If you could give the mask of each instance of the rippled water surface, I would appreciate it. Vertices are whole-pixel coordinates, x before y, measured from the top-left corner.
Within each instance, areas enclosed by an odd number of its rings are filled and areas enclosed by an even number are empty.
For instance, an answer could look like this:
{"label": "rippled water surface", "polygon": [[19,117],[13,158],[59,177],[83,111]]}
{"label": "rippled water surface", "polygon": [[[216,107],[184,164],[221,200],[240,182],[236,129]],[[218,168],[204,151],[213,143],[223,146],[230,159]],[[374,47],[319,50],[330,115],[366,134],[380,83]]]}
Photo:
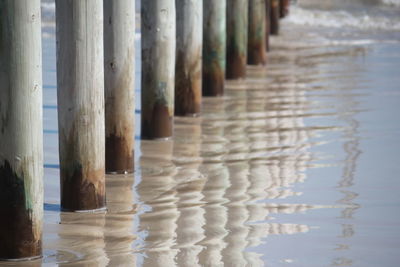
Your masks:
{"label": "rippled water surface", "polygon": [[[399,266],[400,234],[400,181],[398,177],[400,170],[400,41],[398,32],[400,25],[399,1],[355,1],[347,5],[342,1],[321,1],[303,0],[282,23],[282,36],[273,38],[267,67],[248,67],[248,79],[227,82],[225,97],[203,99],[203,112],[200,117],[175,119],[174,139],[165,141],[136,141],[136,172],[132,175],[107,175],[108,213],[63,213],[59,211],[59,180],[54,21],[52,1],[46,1],[43,7],[45,20],[43,39],[44,72],[45,188],[44,257],[42,261],[8,266],[270,266]],[[140,63],[136,71],[137,102],[139,101]],[[140,103],[137,103],[136,125],[140,125]],[[137,33],[137,52],[139,64],[140,37]]]}

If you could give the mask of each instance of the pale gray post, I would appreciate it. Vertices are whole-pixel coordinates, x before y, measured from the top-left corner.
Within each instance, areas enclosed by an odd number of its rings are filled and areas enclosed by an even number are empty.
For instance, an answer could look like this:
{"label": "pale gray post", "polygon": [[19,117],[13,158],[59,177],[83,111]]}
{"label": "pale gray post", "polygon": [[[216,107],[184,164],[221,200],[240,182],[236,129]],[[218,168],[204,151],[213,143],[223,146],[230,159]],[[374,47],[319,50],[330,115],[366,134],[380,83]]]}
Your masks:
{"label": "pale gray post", "polygon": [[142,78],[141,82],[142,98],[141,129],[142,139],[148,139],[167,138],[172,136],[174,109],[175,68],[176,42],[176,19],[175,0],[143,0],[141,4],[142,56]]}
{"label": "pale gray post", "polygon": [[248,34],[248,65],[261,65],[266,63],[266,6],[265,0],[249,0],[249,11]]}
{"label": "pale gray post", "polygon": [[227,4],[226,0],[203,0],[204,15],[203,24],[203,66],[202,73],[203,71],[202,90],[203,96],[218,96],[223,95],[225,79],[226,57],[226,4]]}
{"label": "pale gray post", "polygon": [[134,89],[135,53],[134,45],[135,41],[135,1],[131,0],[104,0],[104,60],[105,82],[105,120],[106,142],[106,172],[111,173],[131,173],[134,169],[134,114],[135,110]]}
{"label": "pale gray post", "polygon": [[59,140],[61,187],[61,209],[68,211],[77,211],[101,209],[105,207],[105,140],[104,95],[103,19],[103,0],[56,0],[57,56],[58,117],[59,129]]}
{"label": "pale gray post", "polygon": [[202,33],[203,25],[203,4],[201,0],[176,0],[177,16],[176,34],[177,38],[176,43],[177,48],[175,86],[175,115],[181,116],[198,114],[201,110],[202,90],[202,53],[203,37]]}
{"label": "pale gray post", "polygon": [[247,55],[248,33],[248,0],[228,0],[227,3],[227,45],[226,58],[227,62],[226,69],[226,79],[237,79],[246,77]]}
{"label": "pale gray post", "polygon": [[40,0],[0,0],[0,215],[0,260],[20,260],[36,258],[42,256],[43,185],[43,137],[42,114],[42,64]]}

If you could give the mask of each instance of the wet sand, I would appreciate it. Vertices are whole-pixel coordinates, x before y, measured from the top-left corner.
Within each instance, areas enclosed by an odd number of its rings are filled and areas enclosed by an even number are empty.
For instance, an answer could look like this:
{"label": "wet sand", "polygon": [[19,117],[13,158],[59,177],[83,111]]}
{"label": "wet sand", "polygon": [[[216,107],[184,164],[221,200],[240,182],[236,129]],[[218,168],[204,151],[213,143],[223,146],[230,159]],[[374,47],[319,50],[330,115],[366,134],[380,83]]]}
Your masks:
{"label": "wet sand", "polygon": [[[44,259],[29,263],[0,263],[0,266],[289,266],[398,266],[400,244],[399,181],[400,121],[398,117],[400,105],[400,42],[396,40],[365,42],[338,37],[321,41],[318,30],[283,22],[282,36],[273,38],[266,67],[248,67],[248,79],[227,82],[224,97],[204,98],[202,115],[198,117],[176,117],[174,125],[174,139],[166,141],[141,141],[136,137],[136,172],[131,175],[107,175],[107,213],[64,213],[59,210],[59,180],[54,36],[50,34],[44,40],[44,62],[45,190]],[[136,99],[140,99],[139,85],[140,69],[136,69]],[[140,125],[140,102],[136,114],[136,125]]]}

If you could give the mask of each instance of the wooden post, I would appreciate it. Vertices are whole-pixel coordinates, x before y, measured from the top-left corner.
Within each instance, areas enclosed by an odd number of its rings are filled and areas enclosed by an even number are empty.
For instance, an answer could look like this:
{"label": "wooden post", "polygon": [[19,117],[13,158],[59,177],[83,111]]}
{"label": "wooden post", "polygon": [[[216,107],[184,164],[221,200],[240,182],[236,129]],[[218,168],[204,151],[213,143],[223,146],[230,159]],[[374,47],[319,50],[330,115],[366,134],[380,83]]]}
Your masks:
{"label": "wooden post", "polygon": [[142,105],[141,122],[142,126],[141,131],[142,139],[146,139],[167,138],[172,136],[172,131],[174,108],[175,70],[176,28],[176,21],[175,0],[146,0],[141,3],[142,54]]}
{"label": "wooden post", "polygon": [[203,5],[202,1],[194,0],[176,0],[176,38],[176,64],[175,87],[175,115],[181,116],[199,114],[201,109],[202,87],[202,43]]}
{"label": "wooden post", "polygon": [[203,10],[204,14],[203,21],[203,70],[202,87],[203,96],[218,96],[223,95],[224,87],[226,63],[226,0],[203,0]]}
{"label": "wooden post", "polygon": [[135,57],[134,49],[135,35],[135,2],[131,0],[104,0],[104,58],[105,92],[105,120],[106,142],[106,172],[113,173],[131,173],[134,169],[134,114],[135,110],[134,89],[134,79]]}
{"label": "wooden post", "polygon": [[266,32],[265,28],[266,20],[266,15],[265,0],[249,0],[249,7],[248,42],[248,64],[253,65],[265,64],[266,60]]}
{"label": "wooden post", "polygon": [[289,12],[289,0],[280,0],[280,18],[283,18],[287,16]]}
{"label": "wooden post", "polygon": [[227,4],[227,59],[226,79],[233,79],[244,78],[246,75],[247,55],[248,32],[248,0],[230,0]]}
{"label": "wooden post", "polygon": [[61,184],[61,209],[67,211],[79,211],[101,209],[105,207],[105,157],[104,92],[103,23],[103,1],[95,0],[56,0],[57,56],[57,80],[60,166]]}
{"label": "wooden post", "polygon": [[43,185],[43,147],[42,108],[42,70],[41,23],[40,0],[0,0],[0,7],[0,217],[0,260],[24,260],[41,257],[42,252]]}
{"label": "wooden post", "polygon": [[270,0],[270,34],[273,35],[278,35],[279,33],[279,27],[280,9],[280,0]]}
{"label": "wooden post", "polygon": [[271,23],[270,15],[271,17],[270,8],[270,1],[272,0],[265,0],[265,7],[266,11],[265,22],[265,28],[266,34],[265,32],[266,38],[266,50],[267,52],[270,51],[270,46],[269,42]]}

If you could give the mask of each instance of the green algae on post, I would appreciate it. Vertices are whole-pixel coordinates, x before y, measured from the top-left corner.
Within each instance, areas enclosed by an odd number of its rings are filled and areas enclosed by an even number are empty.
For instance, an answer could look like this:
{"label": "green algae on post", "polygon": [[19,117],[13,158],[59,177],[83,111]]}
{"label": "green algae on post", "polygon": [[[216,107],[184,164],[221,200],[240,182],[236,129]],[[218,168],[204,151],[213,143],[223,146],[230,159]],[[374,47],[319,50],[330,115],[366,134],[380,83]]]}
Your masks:
{"label": "green algae on post", "polygon": [[227,3],[227,44],[226,61],[227,59],[226,78],[231,79],[245,78],[246,74],[247,57],[248,27],[248,0],[232,0]]}
{"label": "green algae on post", "polygon": [[106,148],[106,172],[111,173],[131,173],[134,169],[134,112],[135,108],[134,91],[134,79],[135,57],[134,47],[135,27],[135,5],[134,1],[128,0],[104,0],[104,52],[105,98],[105,122]]}
{"label": "green algae on post", "polygon": [[266,32],[265,28],[266,20],[266,15],[265,0],[249,0],[249,12],[248,35],[248,65],[261,65],[265,64],[266,60]]}
{"label": "green algae on post", "polygon": [[141,135],[142,139],[148,139],[167,138],[172,136],[172,124],[174,112],[175,65],[176,33],[176,21],[175,0],[153,0],[151,1],[142,1],[141,5],[142,55],[142,63],[141,98],[142,102],[141,123]]}
{"label": "green algae on post", "polygon": [[218,96],[223,95],[224,89],[226,62],[226,0],[203,0],[203,58],[202,65],[203,63],[202,72],[202,92],[203,96]]}
{"label": "green algae on post", "polygon": [[61,209],[67,211],[80,211],[93,210],[105,208],[105,136],[104,107],[104,79],[103,36],[103,1],[91,0],[82,1],[64,0],[56,0],[57,79],[60,169],[61,191]]}
{"label": "green algae on post", "polygon": [[0,5],[0,217],[0,260],[27,260],[41,257],[42,253],[43,186],[43,137],[42,114],[42,60],[40,0],[1,0]]}

